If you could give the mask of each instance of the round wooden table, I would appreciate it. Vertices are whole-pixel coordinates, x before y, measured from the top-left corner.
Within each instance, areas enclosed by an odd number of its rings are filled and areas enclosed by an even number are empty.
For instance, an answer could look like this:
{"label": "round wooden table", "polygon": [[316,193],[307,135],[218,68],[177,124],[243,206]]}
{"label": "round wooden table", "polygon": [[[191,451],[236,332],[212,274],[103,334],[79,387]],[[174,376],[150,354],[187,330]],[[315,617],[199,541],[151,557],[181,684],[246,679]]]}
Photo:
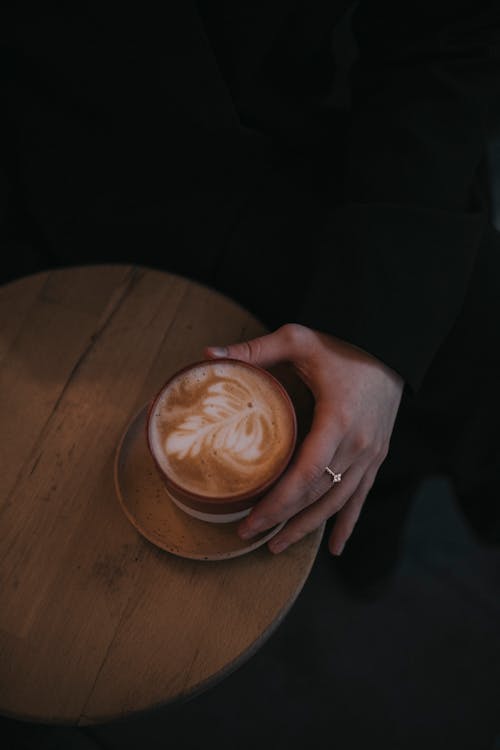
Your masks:
{"label": "round wooden table", "polygon": [[286,615],[306,581],[320,544],[323,527],[276,557],[263,545],[235,558],[204,561],[171,554],[138,533],[118,500],[114,477],[116,450],[131,421],[172,372],[201,357],[204,346],[246,339],[265,332],[261,324],[240,306],[210,289],[180,277],[140,267],[120,265],[70,268],[28,276],[0,288],[0,582],[0,713],[21,720],[85,725],[111,720],[189,696],[218,682],[252,655]]}

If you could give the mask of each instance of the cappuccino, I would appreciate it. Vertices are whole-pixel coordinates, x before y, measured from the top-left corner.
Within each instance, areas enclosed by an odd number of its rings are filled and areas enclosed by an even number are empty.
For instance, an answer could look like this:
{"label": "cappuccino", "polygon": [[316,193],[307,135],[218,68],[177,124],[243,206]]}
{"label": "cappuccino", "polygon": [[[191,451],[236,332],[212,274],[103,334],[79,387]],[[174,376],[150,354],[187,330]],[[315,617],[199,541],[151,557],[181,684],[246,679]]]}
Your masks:
{"label": "cappuccino", "polygon": [[148,438],[151,451],[160,469],[172,484],[184,492],[198,497],[224,500],[253,495],[264,489],[280,475],[290,459],[296,440],[296,422],[293,407],[286,391],[267,371],[235,360],[226,359],[201,362],[180,372],[163,389],[152,405],[148,425]]}

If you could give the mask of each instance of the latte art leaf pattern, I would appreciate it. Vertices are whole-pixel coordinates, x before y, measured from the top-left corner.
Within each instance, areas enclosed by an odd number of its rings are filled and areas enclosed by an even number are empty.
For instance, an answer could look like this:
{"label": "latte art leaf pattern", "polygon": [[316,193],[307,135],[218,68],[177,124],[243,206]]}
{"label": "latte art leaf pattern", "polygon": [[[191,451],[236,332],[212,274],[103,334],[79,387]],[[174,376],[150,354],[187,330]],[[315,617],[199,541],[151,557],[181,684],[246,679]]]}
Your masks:
{"label": "latte art leaf pattern", "polygon": [[200,405],[200,414],[187,416],[168,436],[165,445],[167,454],[182,460],[187,457],[194,458],[208,451],[224,460],[224,457],[241,462],[252,462],[258,460],[265,451],[264,439],[266,423],[271,431],[273,426],[269,422],[271,416],[263,403],[257,401],[244,386],[234,380],[222,380],[210,385]]}

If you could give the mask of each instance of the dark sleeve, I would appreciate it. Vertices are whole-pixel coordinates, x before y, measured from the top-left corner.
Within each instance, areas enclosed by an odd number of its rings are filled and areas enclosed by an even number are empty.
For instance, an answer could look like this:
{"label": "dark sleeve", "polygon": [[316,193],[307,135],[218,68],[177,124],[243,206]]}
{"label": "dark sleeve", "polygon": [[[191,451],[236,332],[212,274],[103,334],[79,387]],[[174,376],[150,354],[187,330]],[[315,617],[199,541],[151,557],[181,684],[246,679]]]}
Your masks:
{"label": "dark sleeve", "polygon": [[418,389],[435,355],[459,313],[474,266],[477,249],[488,218],[477,180],[478,170],[486,153],[486,132],[489,106],[500,98],[500,3],[450,3],[451,12],[440,0],[432,2],[361,2],[354,15],[352,29],[360,52],[352,77],[352,122],[346,159],[344,200],[329,217],[321,237],[320,258],[300,314],[300,322],[349,341],[385,362],[400,374],[412,389]]}

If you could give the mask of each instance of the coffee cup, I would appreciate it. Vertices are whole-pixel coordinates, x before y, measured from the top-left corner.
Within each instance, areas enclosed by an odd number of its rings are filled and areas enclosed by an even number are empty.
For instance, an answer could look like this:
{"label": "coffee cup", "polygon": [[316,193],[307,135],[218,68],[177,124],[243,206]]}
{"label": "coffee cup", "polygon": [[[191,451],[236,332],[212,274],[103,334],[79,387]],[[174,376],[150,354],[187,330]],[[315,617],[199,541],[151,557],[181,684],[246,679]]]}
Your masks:
{"label": "coffee cup", "polygon": [[294,406],[286,389],[268,370],[238,360],[225,358],[196,362],[175,373],[152,400],[148,412],[146,428],[148,448],[171,499],[181,510],[200,520],[217,523],[234,522],[246,516],[258,500],[277,482],[289,463],[295,449],[297,438],[297,421]]}

